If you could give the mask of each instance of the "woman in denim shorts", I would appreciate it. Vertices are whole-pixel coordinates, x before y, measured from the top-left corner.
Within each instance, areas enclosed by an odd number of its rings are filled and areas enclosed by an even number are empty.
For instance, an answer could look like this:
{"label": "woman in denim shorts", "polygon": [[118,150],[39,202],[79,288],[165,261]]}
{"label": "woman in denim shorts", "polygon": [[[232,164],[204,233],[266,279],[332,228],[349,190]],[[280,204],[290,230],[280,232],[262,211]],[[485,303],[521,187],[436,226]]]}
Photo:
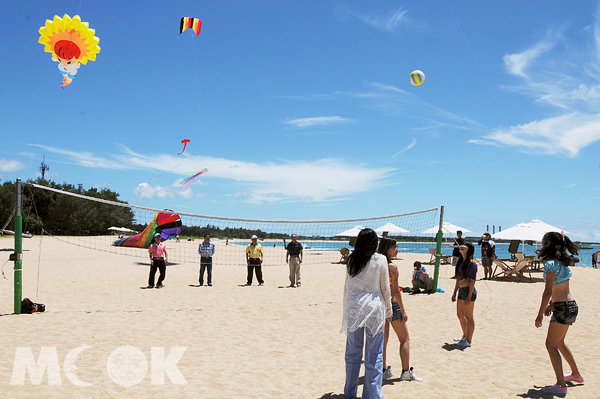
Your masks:
{"label": "woman in denim shorts", "polygon": [[457,313],[463,334],[462,338],[456,338],[457,345],[464,348],[471,347],[475,324],[473,313],[474,309],[474,305],[477,295],[475,288],[475,284],[477,273],[477,264],[473,261],[474,251],[474,247],[472,243],[467,242],[463,245],[459,246],[460,255],[455,270],[456,283],[452,297],[452,301],[457,303]]}
{"label": "woman in denim shorts", "polygon": [[[574,358],[570,350],[564,342],[569,326],[575,322],[578,312],[578,307],[570,291],[569,281],[572,274],[569,266],[574,264],[573,256],[578,254],[579,247],[571,241],[568,237],[555,232],[549,232],[544,235],[541,249],[538,256],[544,263],[544,274],[545,286],[539,311],[534,323],[537,328],[542,326],[543,316],[552,316],[549,326],[546,341],[546,346],[557,380],[555,385],[544,387],[541,391],[557,394],[564,394],[568,393],[567,381],[583,383],[584,379],[578,369]],[[563,371],[561,353],[571,368],[571,374],[564,376]]]}
{"label": "woman in denim shorts", "polygon": [[386,366],[386,351],[390,333],[390,326],[393,328],[400,342],[400,347],[399,351],[402,367],[401,381],[423,381],[423,379],[418,377],[414,374],[414,369],[410,365],[410,342],[408,330],[406,324],[408,318],[402,300],[401,293],[399,289],[398,277],[399,275],[397,266],[390,260],[398,255],[398,249],[396,240],[391,238],[383,237],[380,242],[377,252],[386,256],[388,264],[390,289],[391,289],[393,316],[391,322],[386,322],[384,333],[383,366],[384,380],[391,379],[394,375],[391,370],[391,366]]}

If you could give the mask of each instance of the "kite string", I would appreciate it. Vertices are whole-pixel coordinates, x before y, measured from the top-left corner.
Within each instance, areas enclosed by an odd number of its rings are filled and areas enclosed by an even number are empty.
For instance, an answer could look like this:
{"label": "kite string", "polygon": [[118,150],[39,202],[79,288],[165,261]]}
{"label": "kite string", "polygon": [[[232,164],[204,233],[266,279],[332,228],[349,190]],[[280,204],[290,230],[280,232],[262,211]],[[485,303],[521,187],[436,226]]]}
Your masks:
{"label": "kite string", "polygon": [[482,69],[479,64],[475,55],[469,44],[463,31],[448,1],[449,0],[445,0],[456,24],[477,66],[495,102],[499,109],[507,124],[509,124],[508,120],[494,93]]}
{"label": "kite string", "polygon": [[[197,66],[195,48],[195,41],[193,35],[189,35],[192,37],[192,45],[193,51],[194,65],[196,84],[198,109],[200,120],[202,116],[201,111],[200,97],[199,88],[199,82],[197,70]],[[202,127],[200,123],[199,125],[199,130],[200,136],[202,133]]]}
{"label": "kite string", "polygon": [[[170,169],[164,171],[150,180],[147,184],[150,185],[150,183],[167,172],[168,172],[180,166],[184,163],[194,155],[193,153],[188,154],[190,155],[186,155],[186,158],[182,162]],[[141,190],[139,199],[138,199],[134,205],[136,205],[140,202],[143,195],[144,190]]]}

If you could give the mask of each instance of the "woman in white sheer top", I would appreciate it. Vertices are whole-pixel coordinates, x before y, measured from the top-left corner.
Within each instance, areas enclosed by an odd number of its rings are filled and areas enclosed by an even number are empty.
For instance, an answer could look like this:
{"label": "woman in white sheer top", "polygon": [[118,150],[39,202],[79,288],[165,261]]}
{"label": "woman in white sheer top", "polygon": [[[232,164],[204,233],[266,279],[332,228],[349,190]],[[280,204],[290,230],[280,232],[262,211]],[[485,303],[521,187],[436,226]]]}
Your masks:
{"label": "woman in white sheer top", "polygon": [[344,393],[347,398],[355,398],[357,394],[359,374],[361,366],[363,347],[365,352],[365,375],[362,395],[363,399],[383,398],[382,392],[384,327],[386,320],[391,320],[392,316],[391,297],[387,261],[384,255],[376,253],[378,241],[376,232],[368,228],[360,231],[358,235],[354,250],[350,256],[346,267],[347,271],[344,289],[342,332],[347,332],[347,337],[345,357],[346,367],[346,378]]}

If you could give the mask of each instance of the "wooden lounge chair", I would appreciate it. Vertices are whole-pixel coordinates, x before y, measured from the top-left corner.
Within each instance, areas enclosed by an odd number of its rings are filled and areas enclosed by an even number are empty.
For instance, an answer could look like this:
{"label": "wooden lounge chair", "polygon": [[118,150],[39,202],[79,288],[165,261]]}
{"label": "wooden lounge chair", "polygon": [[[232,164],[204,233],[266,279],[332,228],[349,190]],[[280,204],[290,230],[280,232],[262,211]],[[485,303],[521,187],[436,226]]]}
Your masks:
{"label": "wooden lounge chair", "polygon": [[[434,263],[436,254],[436,248],[428,248],[428,253],[431,255],[429,263],[431,264]],[[441,254],[440,257],[440,263],[442,264],[446,263],[451,263],[451,256],[449,256]]]}
{"label": "wooden lounge chair", "polygon": [[428,253],[431,255],[430,258],[429,262],[430,264],[434,262],[435,260],[436,248],[428,248]]}
{"label": "wooden lounge chair", "polygon": [[[496,266],[493,272],[492,277],[505,277],[510,275],[512,270],[514,268],[507,264],[503,261],[499,259],[494,259],[492,263]],[[498,270],[498,274],[496,273]]]}
{"label": "wooden lounge chair", "polygon": [[508,275],[515,275],[517,279],[517,281],[520,281],[520,277],[524,277],[524,272],[528,272],[529,273],[529,277],[531,280],[531,275],[530,268],[532,264],[533,260],[531,259],[525,258],[521,260],[520,260],[512,269]]}

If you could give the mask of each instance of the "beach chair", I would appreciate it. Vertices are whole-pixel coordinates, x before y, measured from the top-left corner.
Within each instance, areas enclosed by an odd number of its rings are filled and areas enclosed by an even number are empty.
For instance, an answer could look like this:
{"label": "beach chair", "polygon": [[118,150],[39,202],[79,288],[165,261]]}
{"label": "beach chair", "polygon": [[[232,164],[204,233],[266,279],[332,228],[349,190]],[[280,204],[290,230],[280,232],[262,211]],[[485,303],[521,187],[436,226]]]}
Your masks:
{"label": "beach chair", "polygon": [[514,275],[517,279],[517,281],[520,281],[520,277],[524,277],[524,272],[528,272],[529,273],[529,277],[531,280],[531,274],[530,269],[533,261],[534,260],[525,258],[517,262],[517,263],[512,269],[509,273],[508,276]]}
{"label": "beach chair", "polygon": [[[428,252],[430,255],[430,259],[429,263],[431,264],[435,262],[436,250],[436,248],[428,248]],[[449,256],[441,254],[440,259],[440,264],[449,263],[451,263],[451,256]]]}
{"label": "beach chair", "polygon": [[435,260],[436,248],[428,248],[428,253],[430,254],[430,258],[429,262],[430,264],[434,262]]}
{"label": "beach chair", "polygon": [[[513,268],[500,259],[495,259],[494,258],[493,263],[495,266],[492,276],[493,277],[504,277],[509,276]],[[495,273],[498,271],[498,274]]]}
{"label": "beach chair", "polygon": [[521,242],[518,240],[511,240],[509,244],[508,252],[509,252],[511,257],[510,260],[515,262],[516,258],[515,254],[517,253]]}

